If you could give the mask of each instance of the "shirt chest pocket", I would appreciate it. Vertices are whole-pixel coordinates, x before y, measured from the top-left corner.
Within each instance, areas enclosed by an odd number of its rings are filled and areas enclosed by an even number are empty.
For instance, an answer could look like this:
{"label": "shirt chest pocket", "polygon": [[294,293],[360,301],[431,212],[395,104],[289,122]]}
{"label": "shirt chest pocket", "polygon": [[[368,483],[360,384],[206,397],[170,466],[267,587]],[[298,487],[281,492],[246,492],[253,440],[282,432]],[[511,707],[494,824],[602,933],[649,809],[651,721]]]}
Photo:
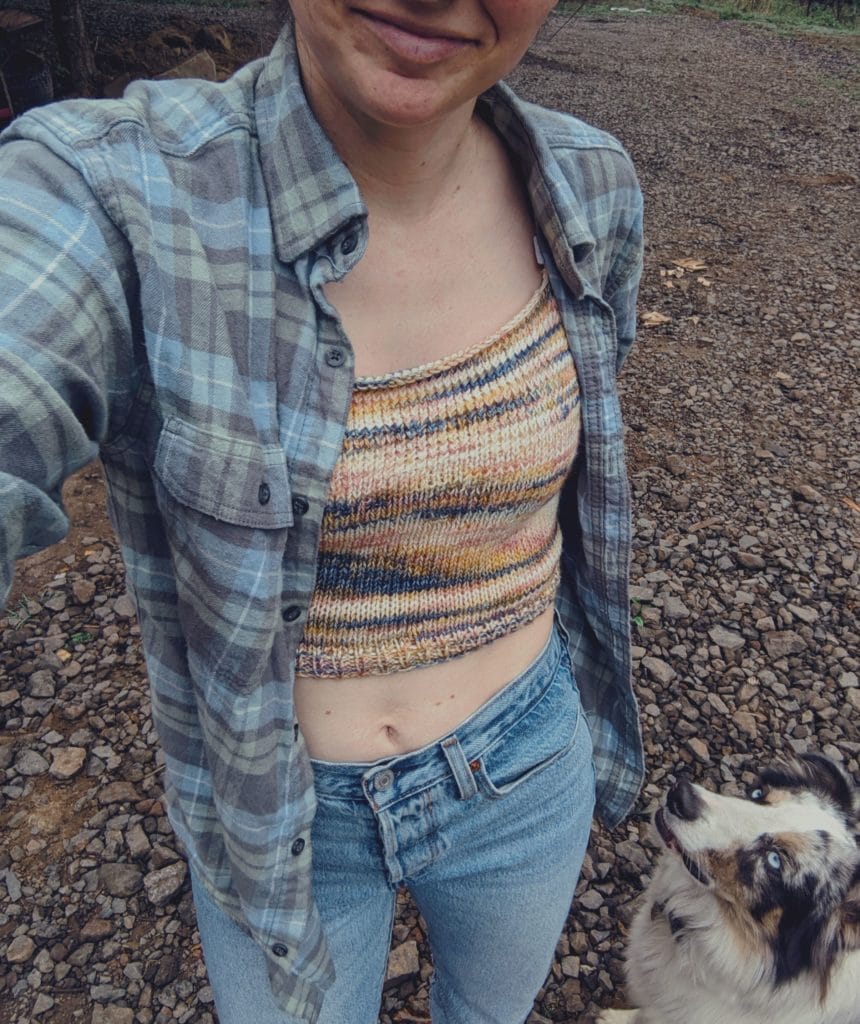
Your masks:
{"label": "shirt chest pocket", "polygon": [[223,686],[229,691],[247,691],[259,682],[267,664],[274,636],[282,625],[280,610],[283,581],[283,556],[289,528],[294,523],[287,462],[281,447],[212,432],[173,417],[166,420],[158,438],[153,464],[156,492],[166,536],[178,603],[177,611],[187,643],[191,674],[209,689]]}
{"label": "shirt chest pocket", "polygon": [[155,473],[172,496],[181,503],[217,521],[241,527],[278,530],[293,524],[291,496],[286,461],[280,445],[263,446],[259,442],[213,433],[172,417],[164,423],[155,453]]}

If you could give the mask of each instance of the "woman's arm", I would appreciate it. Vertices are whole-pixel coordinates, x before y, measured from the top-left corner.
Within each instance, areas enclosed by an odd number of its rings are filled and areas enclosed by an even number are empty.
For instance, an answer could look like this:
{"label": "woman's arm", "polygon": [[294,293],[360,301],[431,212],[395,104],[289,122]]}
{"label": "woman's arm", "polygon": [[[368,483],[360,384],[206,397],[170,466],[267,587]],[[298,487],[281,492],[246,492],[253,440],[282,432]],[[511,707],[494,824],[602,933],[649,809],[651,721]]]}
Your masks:
{"label": "woman's arm", "polygon": [[124,239],[103,211],[79,172],[54,152],[34,141],[10,141],[0,146],[0,179],[3,183],[3,199],[0,205],[0,606],[9,596],[14,560],[60,540],[69,527],[60,497],[63,480],[97,454],[98,446],[116,430],[130,404],[132,381],[129,291],[134,279]]}

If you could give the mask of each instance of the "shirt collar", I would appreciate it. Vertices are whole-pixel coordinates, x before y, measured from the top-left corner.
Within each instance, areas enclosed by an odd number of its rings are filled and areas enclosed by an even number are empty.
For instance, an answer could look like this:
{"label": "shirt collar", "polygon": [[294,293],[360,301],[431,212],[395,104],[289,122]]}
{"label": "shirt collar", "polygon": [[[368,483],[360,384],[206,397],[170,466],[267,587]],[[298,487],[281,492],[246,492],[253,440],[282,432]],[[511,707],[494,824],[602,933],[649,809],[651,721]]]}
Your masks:
{"label": "shirt collar", "polygon": [[[367,218],[367,210],[357,185],[309,107],[303,88],[291,28],[286,26],[257,79],[255,94],[256,116],[262,171],[271,211],[277,257],[290,263],[345,227],[351,220]],[[577,294],[582,294],[582,265],[596,244],[578,201],[572,192],[550,145],[529,108],[502,82],[480,97],[479,110],[504,141],[520,166],[538,222],[558,268]]]}
{"label": "shirt collar", "polygon": [[546,241],[558,269],[579,299],[591,284],[587,279],[589,257],[595,247],[595,240],[579,200],[571,185],[570,176],[560,165],[545,127],[541,125],[534,106],[521,100],[508,86],[500,82],[479,98],[479,111],[505,142],[518,165],[527,189],[536,221]]}
{"label": "shirt collar", "polygon": [[283,261],[292,262],[340,230],[350,220],[367,217],[367,210],[354,180],[311,111],[304,94],[292,32],[286,27],[264,65],[255,87],[255,110],[263,179],[267,190],[277,256]]}

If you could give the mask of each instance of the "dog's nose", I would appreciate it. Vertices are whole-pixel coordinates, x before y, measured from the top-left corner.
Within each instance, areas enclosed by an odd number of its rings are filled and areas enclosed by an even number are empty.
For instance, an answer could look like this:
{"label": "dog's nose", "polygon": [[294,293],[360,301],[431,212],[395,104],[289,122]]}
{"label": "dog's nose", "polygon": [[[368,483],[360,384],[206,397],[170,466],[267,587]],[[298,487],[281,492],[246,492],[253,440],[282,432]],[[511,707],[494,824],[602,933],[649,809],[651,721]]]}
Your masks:
{"label": "dog's nose", "polygon": [[686,778],[682,777],[669,792],[667,799],[667,807],[674,816],[687,821],[693,821],[700,815],[703,809],[703,802],[692,785]]}

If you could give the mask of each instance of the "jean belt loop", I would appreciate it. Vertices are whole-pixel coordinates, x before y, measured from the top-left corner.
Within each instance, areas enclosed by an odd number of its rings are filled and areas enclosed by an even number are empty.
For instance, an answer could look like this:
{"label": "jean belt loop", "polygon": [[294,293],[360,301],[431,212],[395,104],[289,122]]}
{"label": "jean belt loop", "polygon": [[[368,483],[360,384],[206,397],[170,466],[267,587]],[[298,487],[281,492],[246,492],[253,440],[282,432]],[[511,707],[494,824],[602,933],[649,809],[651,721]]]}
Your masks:
{"label": "jean belt loop", "polygon": [[451,769],[459,791],[460,799],[466,800],[476,795],[478,791],[474,775],[456,735],[452,735],[441,741],[441,747]]}
{"label": "jean belt loop", "polygon": [[563,642],[564,646],[569,646],[570,636],[568,631],[562,620],[558,609],[555,609],[554,614],[554,626],[556,630],[560,635]]}

